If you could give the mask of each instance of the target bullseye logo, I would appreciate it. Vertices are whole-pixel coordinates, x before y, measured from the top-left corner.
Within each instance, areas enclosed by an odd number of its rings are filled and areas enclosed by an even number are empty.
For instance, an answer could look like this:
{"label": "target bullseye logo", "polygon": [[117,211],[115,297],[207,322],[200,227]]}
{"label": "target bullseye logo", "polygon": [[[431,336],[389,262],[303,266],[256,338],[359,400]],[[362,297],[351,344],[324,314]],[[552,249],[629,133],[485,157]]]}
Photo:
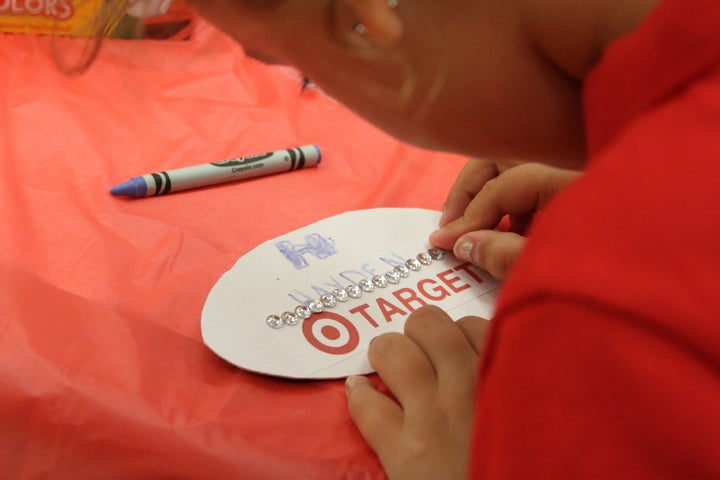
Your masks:
{"label": "target bullseye logo", "polygon": [[331,312],[322,312],[304,321],[302,325],[303,333],[308,342],[317,349],[323,352],[334,355],[342,355],[350,353],[356,349],[359,344],[360,338],[358,331],[355,327],[349,320],[342,316]]}

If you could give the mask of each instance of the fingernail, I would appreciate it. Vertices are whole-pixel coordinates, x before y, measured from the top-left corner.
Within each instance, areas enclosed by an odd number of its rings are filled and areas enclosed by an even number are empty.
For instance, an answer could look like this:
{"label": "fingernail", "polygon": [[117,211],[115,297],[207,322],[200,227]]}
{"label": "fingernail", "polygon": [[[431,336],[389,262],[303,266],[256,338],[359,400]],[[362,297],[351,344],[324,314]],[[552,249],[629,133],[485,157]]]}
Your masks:
{"label": "fingernail", "polygon": [[456,244],[454,249],[454,253],[456,257],[462,260],[471,261],[471,255],[474,244],[470,240],[460,239]]}
{"label": "fingernail", "polygon": [[345,382],[346,390],[349,391],[354,387],[357,381],[357,376],[353,375],[347,377]]}

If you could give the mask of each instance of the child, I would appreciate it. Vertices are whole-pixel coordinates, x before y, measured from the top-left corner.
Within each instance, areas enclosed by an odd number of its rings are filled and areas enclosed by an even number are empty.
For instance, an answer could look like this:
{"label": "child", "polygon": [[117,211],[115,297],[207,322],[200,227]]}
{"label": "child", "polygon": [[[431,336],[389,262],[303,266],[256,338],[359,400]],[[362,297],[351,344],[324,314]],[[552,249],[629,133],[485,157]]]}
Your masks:
{"label": "child", "polygon": [[[486,340],[482,318],[464,318],[455,323],[436,307],[420,309],[408,320],[405,333],[382,336],[373,341],[368,356],[397,401],[379,393],[365,377],[348,378],[349,412],[392,479],[515,478],[718,478],[720,474],[720,294],[717,280],[720,264],[720,2],[710,0],[194,0],[196,9],[242,44],[249,55],[265,61],[294,65],[332,96],[397,137],[417,145],[512,163],[531,161],[585,170],[582,175],[556,195],[533,225],[528,239],[489,232],[501,213],[528,213],[576,176],[567,172],[526,169],[500,172],[475,161],[463,173],[447,203],[444,225],[430,241],[480,265],[491,266],[500,251],[512,258],[522,249],[508,277]],[[502,260],[496,270],[501,275],[512,262]]]}

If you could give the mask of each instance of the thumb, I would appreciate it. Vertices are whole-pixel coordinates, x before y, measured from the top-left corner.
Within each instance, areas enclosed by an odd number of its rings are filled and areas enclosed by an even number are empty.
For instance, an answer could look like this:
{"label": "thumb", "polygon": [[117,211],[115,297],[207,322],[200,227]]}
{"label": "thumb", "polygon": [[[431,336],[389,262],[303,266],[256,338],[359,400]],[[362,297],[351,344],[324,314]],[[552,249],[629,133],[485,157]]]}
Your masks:
{"label": "thumb", "polygon": [[501,232],[493,230],[482,230],[465,234],[456,242],[453,250],[456,257],[469,262],[485,270],[493,276],[502,280],[509,272],[524,246],[526,241],[526,237],[510,232]]}

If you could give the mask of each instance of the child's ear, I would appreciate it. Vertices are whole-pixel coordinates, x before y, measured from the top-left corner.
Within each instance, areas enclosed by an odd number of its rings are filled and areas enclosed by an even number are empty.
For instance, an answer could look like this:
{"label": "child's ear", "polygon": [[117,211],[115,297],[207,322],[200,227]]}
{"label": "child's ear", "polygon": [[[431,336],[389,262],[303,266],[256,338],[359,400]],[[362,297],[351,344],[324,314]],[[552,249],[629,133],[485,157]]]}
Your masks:
{"label": "child's ear", "polygon": [[340,4],[340,8],[348,13],[355,21],[355,30],[353,34],[364,37],[363,40],[380,46],[391,46],[397,43],[403,35],[403,22],[395,10],[399,0],[337,0]]}

